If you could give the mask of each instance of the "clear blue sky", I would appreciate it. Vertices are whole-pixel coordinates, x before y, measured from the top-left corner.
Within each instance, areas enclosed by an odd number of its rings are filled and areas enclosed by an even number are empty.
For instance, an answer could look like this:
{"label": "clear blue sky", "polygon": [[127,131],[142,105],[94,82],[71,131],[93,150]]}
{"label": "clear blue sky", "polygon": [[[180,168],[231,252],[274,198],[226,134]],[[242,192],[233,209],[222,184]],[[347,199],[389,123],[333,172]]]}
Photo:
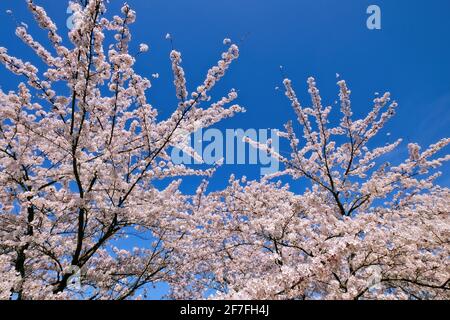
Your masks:
{"label": "clear blue sky", "polygon": [[[191,90],[202,82],[208,68],[215,63],[224,47],[222,41],[226,36],[236,41],[245,38],[241,46],[241,56],[215,90],[218,95],[233,87],[239,90],[239,102],[248,112],[220,124],[218,128],[279,128],[294,115],[284,93],[273,88],[282,84],[278,65],[284,65],[286,75],[291,78],[304,104],[309,103],[305,82],[308,76],[316,76],[325,104],[332,104],[337,97],[336,72],[346,79],[352,91],[354,114],[362,116],[369,112],[375,92],[390,91],[399,104],[398,114],[376,140],[380,144],[402,137],[404,141],[400,148],[405,151],[407,142],[417,142],[425,146],[450,135],[450,1],[446,0],[370,0],[307,0],[231,0],[223,1],[201,0],[126,0],[137,11],[138,19],[133,28],[134,45],[144,42],[150,44],[150,52],[139,58],[137,70],[148,77],[153,73],[159,72],[161,77],[153,82],[153,87],[149,92],[149,101],[160,110],[161,117],[167,117],[176,105],[168,56],[171,47],[164,37],[167,32],[173,34],[175,47],[182,52],[184,65]],[[13,10],[17,20],[26,22],[37,39],[45,39],[45,34],[37,30],[23,0],[0,0],[0,46],[8,47],[11,54],[36,62],[32,53],[13,35],[15,24],[4,10]],[[220,169],[213,181],[213,188],[223,187],[230,173],[245,174],[253,179],[259,176],[259,166],[226,166]],[[35,0],[36,3],[45,7],[61,29],[65,31],[67,0]],[[380,5],[382,12],[382,29],[370,31],[366,27],[366,8],[372,4]],[[17,84],[3,68],[0,68],[0,83],[4,89],[11,89]],[[109,14],[118,13],[122,0],[111,0]],[[450,186],[450,178],[446,175],[438,181],[443,185]],[[191,185],[185,185],[184,189],[192,191]],[[406,152],[399,152],[397,156],[405,156]]]}
{"label": "clear blue sky", "polygon": [[[378,139],[379,143],[384,144],[384,139],[404,138],[403,151],[408,141],[416,141],[426,146],[442,137],[450,135],[450,42],[448,38],[450,30],[450,4],[449,0],[409,1],[405,0],[385,1],[348,0],[344,1],[320,0],[237,0],[221,1],[199,0],[127,0],[138,13],[137,23],[133,27],[134,43],[147,42],[151,47],[150,53],[140,57],[137,70],[148,77],[157,71],[162,76],[154,82],[148,98],[160,111],[161,117],[166,117],[175,105],[174,91],[171,85],[171,72],[168,57],[171,45],[163,38],[168,31],[173,35],[175,47],[182,52],[189,85],[194,88],[202,81],[207,69],[216,62],[223,48],[222,39],[227,36],[236,41],[245,38],[241,46],[241,56],[215,91],[218,95],[231,88],[239,89],[239,102],[248,112],[219,124],[220,128],[279,128],[294,115],[282,91],[273,90],[282,81],[278,66],[284,65],[286,75],[291,78],[304,104],[308,103],[305,81],[308,76],[316,76],[326,104],[333,104],[337,93],[335,73],[339,73],[347,81],[353,92],[353,105],[356,116],[368,113],[374,93],[389,90],[400,105],[397,115]],[[31,52],[13,34],[15,25],[4,10],[12,9],[17,20],[26,22],[37,39],[45,39],[45,33],[37,31],[23,0],[1,0],[0,5],[0,46],[7,46],[11,53],[32,61],[37,61]],[[67,0],[35,0],[37,4],[45,6],[60,28],[65,31]],[[251,177],[259,176],[259,166],[225,166],[218,171],[217,187],[225,185],[226,177],[232,172],[244,173]],[[371,4],[380,5],[382,12],[382,30],[367,30],[366,25],[366,8]],[[16,84],[2,67],[0,73],[1,84],[4,89],[10,89]],[[122,0],[111,0],[109,14],[117,13]],[[388,132],[392,133],[390,137],[384,135]],[[448,186],[450,182],[440,180]]]}

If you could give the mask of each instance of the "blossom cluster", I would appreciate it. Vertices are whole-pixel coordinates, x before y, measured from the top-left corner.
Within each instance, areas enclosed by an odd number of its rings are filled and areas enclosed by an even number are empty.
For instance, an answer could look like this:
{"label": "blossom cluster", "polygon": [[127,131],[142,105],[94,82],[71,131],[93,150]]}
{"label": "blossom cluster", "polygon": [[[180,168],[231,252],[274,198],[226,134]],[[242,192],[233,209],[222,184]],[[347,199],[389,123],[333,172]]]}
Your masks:
{"label": "blossom cluster", "polygon": [[[128,4],[124,4],[119,15],[107,15],[107,1],[91,0],[82,5],[78,2],[70,2],[75,22],[68,35],[70,43],[64,44],[56,25],[43,8],[28,0],[27,4],[38,26],[47,32],[50,45],[38,42],[23,24],[18,27],[15,34],[40,57],[40,63],[35,65],[10,55],[5,47],[0,48],[0,64],[18,76],[20,83],[16,91],[0,92],[0,273],[0,299],[117,299],[136,298],[151,285],[168,279],[174,267],[174,259],[166,243],[173,243],[179,237],[172,223],[173,219],[188,208],[187,196],[179,192],[182,176],[210,176],[215,169],[198,170],[174,163],[170,156],[170,149],[179,143],[178,132],[193,132],[192,121],[196,121],[197,127],[206,128],[242,110],[238,105],[228,105],[238,97],[234,90],[210,105],[203,106],[204,99],[187,99],[187,83],[181,64],[181,55],[174,51],[169,55],[173,65],[177,96],[182,102],[167,119],[159,119],[157,111],[147,98],[152,81],[133,70],[138,56],[130,52],[144,53],[149,50],[148,44],[138,44],[137,51],[132,41],[131,28],[137,16]],[[233,45],[233,50],[224,54],[224,59],[206,81],[209,91],[228,68],[238,49]],[[141,248],[124,249],[123,244],[127,238],[146,240]],[[76,270],[81,270],[81,291],[73,290],[69,283]],[[164,181],[165,187],[157,187],[159,180]],[[65,83],[67,90],[62,89],[58,82]]]}
{"label": "blossom cluster", "polygon": [[[450,299],[450,190],[435,184],[441,168],[450,158],[444,150],[450,143],[450,137],[424,148],[412,142],[407,146],[408,158],[397,163],[386,162],[386,155],[401,147],[402,139],[374,148],[374,139],[394,115],[398,106],[389,93],[377,95],[366,117],[355,120],[351,104],[351,91],[344,80],[337,82],[341,116],[335,125],[331,116],[332,108],[324,104],[315,78],[306,80],[311,106],[303,105],[289,78],[282,82],[297,119],[275,133],[289,144],[290,152],[280,152],[271,138],[264,144],[245,137],[245,142],[281,162],[282,170],[256,181],[232,175],[224,189],[209,191],[209,183],[219,165],[201,170],[176,163],[170,152],[177,147],[196,160],[199,156],[185,138],[200,129],[210,127],[245,110],[236,103],[238,92],[233,88],[216,100],[212,100],[213,87],[221,80],[239,54],[239,48],[227,38],[222,43],[227,46],[216,64],[208,70],[204,81],[191,90],[182,65],[181,53],[173,48],[170,55],[177,104],[167,119],[160,119],[149,98],[151,80],[136,72],[135,63],[150,49],[147,44],[133,45],[131,29],[138,16],[127,3],[123,5],[119,15],[107,15],[107,0],[93,0],[70,3],[76,22],[68,35],[69,43],[64,43],[56,25],[43,8],[28,0],[28,7],[38,26],[48,34],[49,46],[38,42],[24,23],[16,28],[16,34],[39,58],[39,66],[10,55],[6,48],[0,47],[0,64],[20,78],[17,89],[0,93],[0,299],[129,299],[148,298],[149,289],[158,282],[169,283],[172,298],[253,299]],[[201,177],[202,181],[193,195],[180,192],[184,177]],[[71,287],[73,276],[79,277],[80,288]],[[173,43],[171,34],[165,37]]]}
{"label": "blossom cluster", "polygon": [[[401,145],[401,139],[381,147],[369,149],[369,143],[394,114],[398,103],[390,101],[389,92],[375,99],[373,108],[364,119],[354,120],[350,100],[350,92],[345,81],[338,81],[342,117],[338,126],[331,126],[329,118],[331,107],[323,107],[321,97],[314,78],[309,78],[307,84],[312,103],[312,107],[303,107],[298,98],[289,79],[284,80],[286,95],[292,103],[303,137],[298,139],[293,123],[289,122],[279,135],[290,143],[291,155],[280,154],[269,143],[262,144],[249,138],[244,140],[252,146],[270,154],[284,165],[283,170],[257,181],[231,177],[227,189],[208,193],[206,181],[192,200],[191,209],[177,221],[187,231],[182,241],[176,243],[177,259],[191,262],[181,265],[172,283],[172,297],[185,299],[207,297],[214,299],[449,299],[450,278],[448,257],[450,253],[450,189],[437,186],[434,181],[441,173],[437,169],[450,159],[450,155],[442,155],[443,149],[450,144],[450,138],[443,139],[422,152],[419,144],[408,144],[409,158],[396,166],[382,159]],[[305,192],[298,194],[294,193],[289,185],[281,182],[282,176],[288,176],[293,184],[302,178],[307,182]]]}

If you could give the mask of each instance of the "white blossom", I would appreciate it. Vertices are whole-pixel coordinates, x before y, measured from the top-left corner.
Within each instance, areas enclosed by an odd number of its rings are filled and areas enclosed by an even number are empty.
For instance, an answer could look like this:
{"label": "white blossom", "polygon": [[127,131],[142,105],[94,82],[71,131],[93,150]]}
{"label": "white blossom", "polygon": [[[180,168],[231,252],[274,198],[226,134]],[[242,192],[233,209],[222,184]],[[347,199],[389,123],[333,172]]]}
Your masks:
{"label": "white blossom", "polygon": [[140,44],[139,51],[142,52],[147,52],[149,50],[149,46],[146,44]]}
{"label": "white blossom", "polygon": [[[176,271],[176,277],[171,283],[173,297],[185,299],[194,297],[199,299],[214,289],[213,299],[448,299],[448,285],[450,277],[448,259],[450,248],[446,242],[450,235],[450,189],[437,186],[433,182],[441,173],[432,171],[450,159],[450,155],[434,156],[450,143],[450,139],[443,139],[422,151],[417,144],[409,144],[410,159],[395,165],[379,160],[401,146],[401,139],[381,147],[369,148],[370,141],[393,114],[396,103],[390,103],[389,93],[375,100],[373,110],[362,120],[353,119],[349,89],[344,81],[338,82],[342,118],[334,128],[328,118],[331,110],[324,106],[314,78],[308,78],[308,87],[313,107],[302,107],[289,79],[284,80],[287,95],[297,115],[298,124],[303,128],[303,140],[298,139],[291,121],[286,126],[286,132],[279,132],[279,136],[288,139],[292,152],[280,154],[271,148],[270,142],[264,144],[244,138],[251,146],[270,154],[285,166],[282,171],[255,182],[231,177],[227,188],[208,193],[202,188],[197,192],[190,211],[179,218],[178,223],[191,232],[176,244],[180,261],[190,260]],[[288,185],[275,180],[283,175],[289,175],[294,184],[299,179],[304,179],[305,191],[295,194]]]}
{"label": "white blossom", "polygon": [[[104,15],[106,2],[101,0],[90,0],[85,7],[73,1],[70,6],[79,21],[68,35],[70,43],[66,46],[55,24],[44,9],[31,0],[27,0],[28,7],[38,26],[47,33],[51,47],[47,48],[33,37],[25,25],[18,25],[16,35],[41,59],[37,66],[11,55],[6,48],[0,47],[0,64],[22,81],[14,91],[0,93],[0,299],[112,299],[139,298],[138,288],[148,288],[156,283],[169,281],[174,267],[174,252],[168,247],[176,242],[183,227],[174,225],[174,220],[189,209],[191,197],[180,192],[181,176],[210,177],[216,168],[197,169],[175,164],[169,155],[172,147],[178,143],[176,133],[194,130],[191,120],[204,129],[242,110],[238,105],[230,105],[238,96],[232,91],[212,105],[200,107],[200,102],[187,99],[186,79],[181,64],[181,53],[173,52],[170,57],[173,64],[177,96],[185,101],[165,119],[159,119],[157,110],[148,101],[150,80],[138,74],[134,68],[137,58],[130,53],[131,25],[136,19],[136,14],[127,3],[121,9],[120,13],[109,18]],[[123,248],[123,239],[144,239],[151,236],[154,241],[134,249]],[[71,290],[68,280],[78,268],[82,271],[81,290]],[[138,49],[144,53],[149,47],[142,43]],[[164,187],[157,187],[159,180],[164,180]]]}

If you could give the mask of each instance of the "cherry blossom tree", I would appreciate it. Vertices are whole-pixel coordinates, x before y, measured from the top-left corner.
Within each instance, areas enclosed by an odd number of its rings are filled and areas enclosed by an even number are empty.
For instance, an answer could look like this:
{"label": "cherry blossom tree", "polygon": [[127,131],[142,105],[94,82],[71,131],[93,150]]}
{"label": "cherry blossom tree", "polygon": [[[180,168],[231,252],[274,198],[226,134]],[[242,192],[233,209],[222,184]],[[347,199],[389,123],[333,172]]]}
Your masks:
{"label": "cherry blossom tree", "polygon": [[[120,299],[147,298],[152,285],[162,281],[170,284],[172,298],[260,299],[450,299],[450,211],[450,190],[435,184],[440,168],[450,157],[442,152],[450,140],[444,139],[423,150],[415,143],[408,144],[409,158],[399,163],[388,163],[389,154],[401,145],[401,140],[374,148],[374,138],[394,114],[397,106],[388,93],[375,98],[371,112],[363,119],[355,120],[352,112],[349,89],[344,81],[338,81],[341,119],[332,126],[331,107],[324,107],[314,78],[307,79],[312,103],[308,108],[301,104],[289,79],[284,80],[286,93],[297,116],[297,123],[289,122],[279,136],[286,139],[291,149],[287,154],[275,149],[270,140],[265,145],[246,138],[249,144],[279,160],[283,165],[283,170],[254,182],[232,176],[225,190],[210,192],[207,187],[215,169],[197,170],[173,162],[170,151],[175,146],[199,161],[200,157],[186,142],[186,136],[198,129],[208,127],[244,110],[234,103],[238,94],[233,90],[212,104],[210,92],[239,55],[239,48],[228,39],[223,42],[227,47],[217,64],[208,71],[204,82],[189,93],[180,51],[172,50],[170,56],[178,105],[167,119],[159,120],[157,111],[147,99],[151,81],[136,73],[133,65],[150,49],[147,44],[132,44],[130,29],[137,15],[126,3],[119,15],[107,16],[105,0],[71,1],[74,25],[66,44],[54,23],[43,8],[28,0],[27,4],[39,27],[48,34],[49,46],[35,40],[25,25],[18,26],[15,33],[42,61],[37,66],[9,54],[6,48],[0,47],[0,62],[22,81],[14,91],[0,93],[0,299]],[[184,176],[205,177],[193,196],[181,193],[179,187]],[[292,183],[305,188],[301,194],[293,192]],[[137,247],[132,248],[132,239],[139,239]]]}
{"label": "cherry blossom tree", "polygon": [[[178,238],[178,232],[173,232],[173,220],[188,209],[186,198],[179,190],[182,176],[210,176],[214,169],[196,170],[172,163],[169,150],[185,139],[185,135],[200,127],[208,127],[243,110],[237,105],[231,105],[238,95],[234,90],[211,105],[209,93],[239,54],[238,46],[229,43],[218,64],[209,70],[204,82],[189,94],[182,64],[181,54],[174,49],[170,54],[178,103],[169,119],[159,120],[157,111],[147,100],[151,81],[135,72],[134,64],[149,48],[147,44],[132,45],[130,29],[137,15],[126,3],[122,8],[120,15],[106,16],[106,1],[98,0],[71,2],[70,6],[74,14],[74,27],[68,34],[69,43],[65,43],[56,26],[43,8],[28,0],[26,4],[41,29],[48,33],[49,46],[36,41],[23,24],[17,27],[16,34],[43,62],[36,66],[9,54],[6,48],[0,47],[0,63],[22,81],[14,91],[0,93],[0,299],[121,299],[145,297],[148,286],[168,279],[177,260],[172,257],[173,248],[166,246],[166,242],[174,246]],[[139,248],[126,247],[127,238],[141,239]],[[165,180],[165,188],[155,187],[159,180]],[[76,287],[76,280],[81,278],[81,287]],[[195,153],[185,145],[185,152]]]}
{"label": "cherry blossom tree", "polygon": [[[450,143],[450,138],[442,140],[423,151],[417,144],[408,144],[409,158],[399,164],[392,164],[387,161],[389,153],[399,146],[401,140],[379,147],[372,148],[370,143],[396,111],[397,103],[391,101],[389,92],[377,97],[371,112],[364,119],[354,120],[351,107],[350,92],[344,80],[338,82],[342,120],[333,126],[330,119],[331,107],[324,107],[315,79],[308,78],[308,89],[312,102],[311,108],[302,106],[289,79],[284,80],[286,93],[296,114],[302,138],[298,138],[293,122],[289,122],[280,136],[287,139],[292,150],[288,155],[273,149],[270,142],[264,145],[246,138],[248,143],[278,159],[284,166],[284,170],[255,182],[231,177],[228,189],[208,194],[206,180],[191,202],[191,209],[179,223],[184,223],[188,231],[177,245],[178,259],[192,261],[178,269],[178,277],[173,284],[172,295],[177,298],[200,298],[211,295],[215,299],[450,299],[450,190],[433,184],[440,173],[436,171],[450,156],[442,154],[442,149]],[[305,185],[305,191],[298,195],[290,190],[290,185],[281,183],[280,176],[291,177],[292,183]]]}

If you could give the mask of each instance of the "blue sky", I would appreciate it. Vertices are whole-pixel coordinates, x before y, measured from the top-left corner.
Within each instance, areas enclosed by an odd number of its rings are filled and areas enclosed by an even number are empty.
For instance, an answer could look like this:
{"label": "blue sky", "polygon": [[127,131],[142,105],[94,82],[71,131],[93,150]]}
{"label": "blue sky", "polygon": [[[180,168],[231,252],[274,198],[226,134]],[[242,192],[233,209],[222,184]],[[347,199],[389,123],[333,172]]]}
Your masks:
{"label": "blue sky", "polygon": [[[168,31],[173,35],[175,47],[183,53],[183,62],[191,90],[203,81],[207,69],[215,63],[224,47],[221,39],[228,37],[241,43],[241,56],[214,91],[216,97],[233,87],[239,90],[239,102],[248,112],[220,123],[219,128],[279,128],[294,115],[282,91],[274,90],[281,82],[280,65],[284,66],[285,74],[293,80],[296,89],[304,104],[309,103],[306,87],[307,76],[316,76],[325,104],[333,104],[337,96],[336,72],[346,79],[352,91],[354,114],[361,117],[368,112],[375,92],[390,91],[400,105],[397,115],[375,142],[382,144],[387,140],[405,138],[401,149],[406,150],[406,143],[414,141],[426,146],[450,134],[450,43],[447,39],[450,28],[450,2],[446,0],[414,1],[401,0],[391,1],[376,1],[348,0],[344,1],[320,0],[311,1],[295,0],[237,0],[221,1],[199,0],[127,0],[138,13],[137,23],[133,27],[134,45],[145,42],[150,45],[151,51],[138,59],[137,70],[148,77],[157,71],[160,75],[149,92],[149,101],[159,109],[161,118],[168,116],[176,104],[168,55],[171,45],[163,38]],[[0,46],[7,46],[11,53],[27,60],[36,61],[32,52],[13,35],[15,24],[4,11],[11,8],[18,22],[27,22],[34,37],[45,41],[45,34],[36,29],[23,0],[1,0],[0,5]],[[259,176],[259,166],[223,166],[213,181],[213,187],[225,186],[227,177],[233,172],[255,178]],[[60,29],[65,31],[67,1],[55,0],[36,0],[37,4],[46,7]],[[366,9],[371,3],[380,6],[382,14],[382,30],[370,30],[366,28]],[[1,84],[4,89],[13,88],[16,83],[2,67],[0,73]],[[108,14],[116,14],[123,1],[113,0]],[[449,186],[450,182],[443,178],[439,181]]]}
{"label": "blue sky", "polygon": [[[167,117],[173,110],[176,103],[169,60],[170,44],[163,38],[167,32],[173,34],[175,47],[183,53],[183,65],[188,77],[188,85],[192,89],[202,82],[208,68],[216,62],[224,48],[222,41],[226,36],[241,43],[241,56],[214,91],[216,97],[233,87],[239,90],[239,103],[248,111],[220,124],[218,128],[279,128],[294,115],[284,93],[273,88],[281,85],[280,65],[284,66],[285,74],[292,79],[297,92],[304,104],[309,104],[305,81],[309,75],[316,77],[325,104],[333,104],[337,96],[336,73],[346,80],[352,91],[352,100],[355,116],[364,116],[370,109],[375,92],[390,91],[399,104],[397,115],[375,141],[380,145],[401,137],[405,139],[398,156],[406,156],[406,144],[416,141],[425,147],[441,138],[450,136],[450,42],[448,38],[450,30],[450,0],[409,0],[347,0],[343,1],[323,0],[234,0],[223,1],[201,0],[126,0],[138,13],[137,23],[132,27],[136,49],[141,41],[150,44],[150,52],[139,59],[136,70],[148,77],[157,72],[162,76],[153,82],[153,87],[149,92],[149,101],[160,110],[161,118]],[[35,38],[44,40],[45,34],[36,28],[23,0],[0,0],[0,46],[8,47],[10,53],[26,60],[37,61],[31,52],[13,34],[15,24],[4,11],[11,8],[18,22],[26,22]],[[212,181],[212,188],[224,187],[231,172],[257,179],[259,175],[259,166],[223,166]],[[67,0],[34,0],[46,8],[61,29],[65,31]],[[373,3],[380,6],[382,14],[382,30],[368,30],[366,26],[366,8]],[[4,68],[0,68],[0,83],[3,89],[12,89],[17,83]],[[109,14],[117,14],[122,0],[111,0]],[[450,179],[446,174],[438,182],[449,187]],[[192,191],[192,186],[186,184],[182,187]]]}

